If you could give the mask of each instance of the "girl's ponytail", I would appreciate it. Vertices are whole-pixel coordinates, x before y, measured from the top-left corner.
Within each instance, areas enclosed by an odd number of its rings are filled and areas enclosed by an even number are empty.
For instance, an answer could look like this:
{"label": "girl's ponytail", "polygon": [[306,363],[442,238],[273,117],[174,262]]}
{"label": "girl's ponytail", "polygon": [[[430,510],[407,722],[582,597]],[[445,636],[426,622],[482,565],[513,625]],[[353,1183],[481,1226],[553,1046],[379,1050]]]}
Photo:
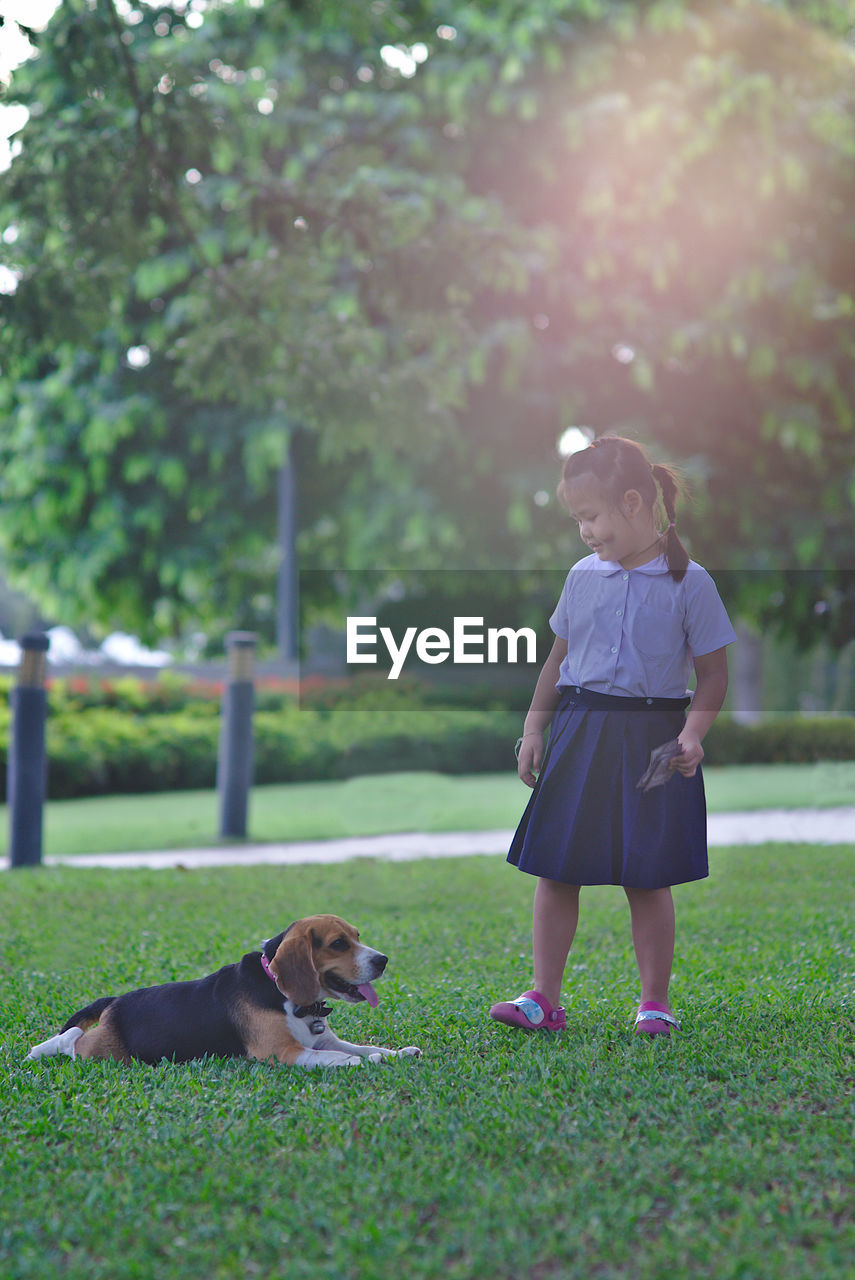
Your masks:
{"label": "girl's ponytail", "polygon": [[676,531],[676,500],[682,488],[675,473],[671,468],[661,464],[654,464],[651,468],[652,474],[659,486],[665,511],[670,525],[664,534],[664,552],[671,576],[676,583],[683,580],[689,564],[689,556]]}

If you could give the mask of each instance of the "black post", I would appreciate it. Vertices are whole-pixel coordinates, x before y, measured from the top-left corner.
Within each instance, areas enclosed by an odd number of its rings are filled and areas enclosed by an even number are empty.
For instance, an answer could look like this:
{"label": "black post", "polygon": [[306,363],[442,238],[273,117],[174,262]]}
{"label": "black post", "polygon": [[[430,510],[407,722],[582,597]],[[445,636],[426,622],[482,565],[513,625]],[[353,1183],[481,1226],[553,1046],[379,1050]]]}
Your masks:
{"label": "black post", "polygon": [[228,680],[223,694],[217,780],[220,809],[220,837],[246,837],[248,800],[253,770],[253,744],[252,721],[254,702],[254,664],[256,637],[255,633],[235,631],[228,634],[226,640],[229,662]]}
{"label": "black post", "polygon": [[12,719],[7,766],[7,789],[9,816],[10,864],[12,868],[40,865],[42,855],[42,829],[46,776],[45,729],[47,708],[45,687],[46,661],[49,639],[43,632],[25,634],[21,640],[21,656],[17,683],[11,694]]}
{"label": "black post", "polygon": [[284,664],[297,663],[299,656],[298,623],[299,595],[296,546],[297,528],[297,500],[293,440],[293,435],[289,441],[288,452],[278,475],[278,528],[279,562],[277,578],[277,639],[280,657]]}

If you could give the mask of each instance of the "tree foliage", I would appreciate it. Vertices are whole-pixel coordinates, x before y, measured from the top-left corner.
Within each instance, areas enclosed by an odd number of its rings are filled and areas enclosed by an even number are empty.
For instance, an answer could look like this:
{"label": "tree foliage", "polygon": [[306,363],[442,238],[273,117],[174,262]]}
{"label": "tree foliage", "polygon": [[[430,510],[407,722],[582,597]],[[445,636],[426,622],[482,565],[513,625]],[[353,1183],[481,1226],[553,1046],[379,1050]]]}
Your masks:
{"label": "tree foliage", "polygon": [[[837,644],[855,635],[853,516],[855,509],[855,274],[853,59],[851,47],[800,14],[840,29],[840,7],[661,3],[644,6],[610,6],[612,22],[575,45],[570,31],[550,76],[544,54],[512,63],[521,135],[516,154],[526,162],[511,192],[516,217],[551,236],[552,262],[534,303],[541,313],[536,380],[573,420],[643,436],[657,452],[684,459],[703,501],[687,522],[695,549],[712,570],[741,570],[733,585],[743,608],[766,621],[778,622],[804,640],[822,630]],[[479,152],[476,189],[490,189],[502,179],[504,128]],[[530,100],[529,75],[538,89]]]}
{"label": "tree foliage", "polygon": [[539,567],[566,561],[574,541],[551,499],[559,431],[573,422],[636,435],[696,477],[699,502],[685,522],[695,554],[712,569],[740,569],[743,608],[806,634],[820,624],[837,643],[854,634],[851,531],[855,506],[853,174],[853,4],[588,0],[503,0],[491,6],[404,3],[226,4],[130,9],[114,0],[66,0],[11,90],[31,110],[21,152],[3,182],[8,262],[22,280],[2,302],[5,341],[0,389],[6,423],[0,445],[0,530],[6,563],[66,615],[159,633],[222,620],[257,627],[271,611],[276,470],[297,424],[304,560],[329,567]]}
{"label": "tree foliage", "polygon": [[22,151],[4,184],[20,286],[4,305],[8,342],[4,366],[3,519],[7,561],[43,596],[91,621],[121,619],[143,633],[224,616],[232,626],[270,609],[275,476],[296,423],[314,436],[304,464],[342,474],[341,459],[369,456],[390,487],[400,478],[394,455],[424,454],[451,426],[451,412],[463,403],[469,363],[494,335],[473,325],[469,305],[479,290],[512,286],[523,270],[496,203],[470,194],[441,153],[442,130],[381,60],[384,20],[365,23],[366,6],[209,6],[202,28],[189,26],[195,11],[144,9],[121,18],[112,0],[67,0],[49,29],[38,58],[16,76],[15,94],[32,112]]}

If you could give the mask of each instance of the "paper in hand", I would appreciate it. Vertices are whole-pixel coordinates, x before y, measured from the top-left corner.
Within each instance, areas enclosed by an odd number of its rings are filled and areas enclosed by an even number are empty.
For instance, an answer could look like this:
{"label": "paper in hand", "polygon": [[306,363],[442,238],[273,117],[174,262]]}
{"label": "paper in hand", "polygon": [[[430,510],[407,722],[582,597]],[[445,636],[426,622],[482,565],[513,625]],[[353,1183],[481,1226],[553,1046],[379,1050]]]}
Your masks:
{"label": "paper in hand", "polygon": [[682,748],[677,739],[673,739],[655,748],[651,753],[647,769],[637,783],[635,788],[647,791],[663,784],[669,780],[673,772],[669,767],[669,762],[674,756],[682,753]]}

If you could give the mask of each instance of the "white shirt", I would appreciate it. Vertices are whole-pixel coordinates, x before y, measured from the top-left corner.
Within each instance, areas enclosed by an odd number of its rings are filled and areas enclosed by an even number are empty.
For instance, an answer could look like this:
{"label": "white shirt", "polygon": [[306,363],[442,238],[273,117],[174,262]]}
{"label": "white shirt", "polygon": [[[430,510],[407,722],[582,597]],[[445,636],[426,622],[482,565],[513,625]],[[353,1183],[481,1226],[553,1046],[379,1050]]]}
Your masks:
{"label": "white shirt", "polygon": [[636,568],[626,570],[618,563],[600,560],[595,554],[578,561],[571,569],[549,624],[556,635],[567,640],[569,650],[561,666],[557,687],[575,685],[616,696],[685,698],[693,659],[734,642],[737,638],[711,576],[699,565],[691,560],[682,582],[676,583],[670,576],[664,555]]}

